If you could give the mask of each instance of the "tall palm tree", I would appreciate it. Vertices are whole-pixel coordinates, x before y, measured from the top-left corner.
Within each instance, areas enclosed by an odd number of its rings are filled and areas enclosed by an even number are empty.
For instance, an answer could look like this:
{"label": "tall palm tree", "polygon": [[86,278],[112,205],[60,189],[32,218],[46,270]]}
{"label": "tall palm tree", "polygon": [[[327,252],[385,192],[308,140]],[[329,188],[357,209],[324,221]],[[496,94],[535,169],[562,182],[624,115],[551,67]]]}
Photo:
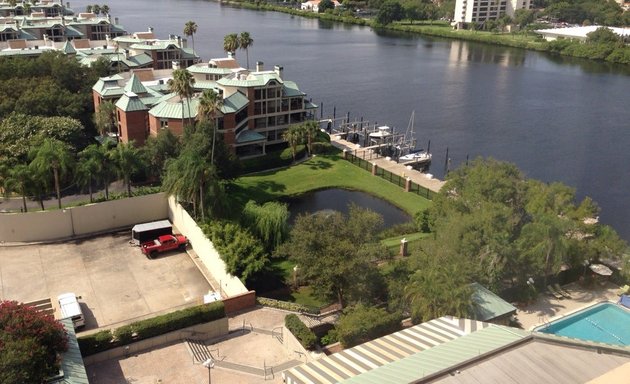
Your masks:
{"label": "tall palm tree", "polygon": [[127,191],[128,197],[131,197],[131,188],[130,179],[133,174],[142,168],[142,163],[140,153],[135,147],[132,141],[128,143],[119,143],[110,153],[110,158],[113,162],[118,176],[123,178],[124,183],[127,187]]}
{"label": "tall palm tree", "polygon": [[99,15],[101,13],[101,9],[100,5],[96,4],[92,6],[92,12],[97,15]]}
{"label": "tall palm tree", "polygon": [[93,201],[93,182],[98,176],[102,174],[104,158],[105,156],[104,152],[100,150],[99,146],[96,144],[91,144],[79,153],[79,162],[76,169],[75,176],[76,182],[82,187],[88,186],[91,204]]}
{"label": "tall palm tree", "polygon": [[105,4],[101,6],[100,11],[105,15],[109,15],[110,8],[109,7],[107,4]]}
{"label": "tall palm tree", "polygon": [[30,153],[32,160],[31,165],[36,172],[43,176],[46,173],[52,171],[54,179],[54,184],[58,202],[59,209],[61,209],[61,198],[60,179],[72,168],[74,160],[69,147],[66,143],[53,139],[45,139],[42,144]]}
{"label": "tall palm tree", "polygon": [[283,138],[290,146],[292,151],[293,161],[297,160],[296,159],[297,146],[303,142],[303,131],[299,125],[291,125],[283,134]]}
{"label": "tall palm tree", "polygon": [[94,115],[94,121],[97,128],[101,136],[105,136],[111,132],[114,121],[116,108],[114,104],[110,101],[105,101],[99,105],[98,109]]}
{"label": "tall palm tree", "polygon": [[182,106],[182,125],[184,125],[184,99],[187,99],[188,104],[189,120],[190,118],[190,99],[194,92],[193,86],[195,82],[193,75],[185,69],[177,69],[173,71],[173,78],[168,80],[168,85],[170,91],[177,94],[180,98]]}
{"label": "tall palm tree", "polygon": [[235,33],[231,33],[233,34],[229,34],[224,37],[224,51],[227,53],[231,53],[235,56],[236,51],[240,46],[239,38],[237,34]]}
{"label": "tall palm tree", "polygon": [[213,90],[209,89],[210,90],[204,90],[199,100],[198,107],[198,114],[201,121],[209,120],[213,122],[213,135],[211,155],[211,164],[214,164],[214,153],[216,137],[216,133],[218,126],[216,119],[217,113],[223,105],[223,100],[222,96]]}
{"label": "tall palm tree", "polygon": [[318,123],[315,121],[311,120],[305,122],[301,124],[301,128],[307,140],[307,144],[309,155],[313,155],[312,145],[316,137],[318,132],[320,131]]}
{"label": "tall palm tree", "polygon": [[246,61],[247,63],[247,69],[249,69],[249,61],[248,48],[253,45],[254,41],[251,37],[249,33],[250,32],[241,32],[241,33],[238,39],[239,44],[240,48],[245,50],[247,59]]}
{"label": "tall palm tree", "polygon": [[184,31],[183,31],[186,36],[190,36],[192,39],[193,47],[193,51],[195,47],[194,40],[194,35],[197,31],[198,25],[193,21],[189,21],[185,23]]}
{"label": "tall palm tree", "polygon": [[19,193],[22,197],[23,207],[23,211],[27,213],[26,197],[32,178],[31,171],[28,165],[24,164],[19,164],[11,168],[7,176],[4,180],[3,187],[5,195],[15,192]]}

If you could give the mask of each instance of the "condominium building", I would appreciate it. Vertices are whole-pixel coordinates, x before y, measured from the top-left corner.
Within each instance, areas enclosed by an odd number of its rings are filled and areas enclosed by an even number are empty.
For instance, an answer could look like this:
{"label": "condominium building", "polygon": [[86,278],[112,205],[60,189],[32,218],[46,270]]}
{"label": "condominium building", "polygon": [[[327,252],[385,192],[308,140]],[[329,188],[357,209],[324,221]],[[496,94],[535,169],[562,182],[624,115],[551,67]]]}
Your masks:
{"label": "condominium building", "polygon": [[282,66],[276,66],[271,70],[265,70],[259,61],[253,70],[242,68],[232,56],[225,58],[213,59],[206,63],[198,63],[186,68],[195,78],[194,88],[196,93],[189,99],[183,99],[169,91],[168,81],[172,76],[172,69],[142,69],[102,78],[93,86],[93,99],[96,110],[105,100],[116,104],[117,130],[120,141],[129,142],[133,140],[136,145],[143,145],[149,136],[156,136],[162,129],[168,129],[176,135],[182,135],[184,125],[198,120],[198,108],[201,91],[210,88],[222,96],[223,104],[217,113],[216,125],[228,147],[240,157],[251,157],[266,154],[266,146],[283,142],[282,133],[292,124],[300,123],[313,118],[317,106],[306,99],[306,94],[300,90],[295,82],[284,79]]}
{"label": "condominium building", "polygon": [[530,9],[530,0],[456,0],[454,16],[454,23],[475,23],[484,22],[490,20],[496,20],[505,15],[513,17],[516,10],[521,9]]}

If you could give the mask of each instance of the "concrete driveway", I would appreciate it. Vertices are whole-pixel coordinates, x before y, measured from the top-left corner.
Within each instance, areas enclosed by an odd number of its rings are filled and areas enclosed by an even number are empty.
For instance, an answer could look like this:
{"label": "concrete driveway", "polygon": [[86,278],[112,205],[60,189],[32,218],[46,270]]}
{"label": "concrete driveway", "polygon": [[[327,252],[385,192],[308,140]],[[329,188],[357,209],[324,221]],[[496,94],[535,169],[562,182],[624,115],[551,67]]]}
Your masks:
{"label": "concrete driveway", "polygon": [[119,233],[100,236],[83,240],[68,241],[54,244],[0,247],[0,298],[27,302],[50,297],[56,306],[56,296],[65,292],[72,292],[81,297],[80,301],[86,320],[85,330],[114,325],[199,303],[211,287],[185,252],[169,252],[149,261],[138,248],[130,245],[130,230]]}

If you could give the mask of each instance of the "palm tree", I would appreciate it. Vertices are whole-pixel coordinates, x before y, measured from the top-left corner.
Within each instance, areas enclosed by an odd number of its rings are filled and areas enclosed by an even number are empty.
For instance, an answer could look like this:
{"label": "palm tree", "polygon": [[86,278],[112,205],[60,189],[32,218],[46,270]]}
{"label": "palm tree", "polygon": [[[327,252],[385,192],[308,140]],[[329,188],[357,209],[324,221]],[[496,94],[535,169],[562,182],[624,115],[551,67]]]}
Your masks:
{"label": "palm tree", "polygon": [[42,176],[51,170],[53,173],[55,189],[58,201],[58,206],[61,210],[61,201],[60,178],[64,176],[73,166],[73,158],[69,147],[66,143],[53,139],[45,139],[42,144],[30,153],[32,160],[31,165],[36,172]]}
{"label": "palm tree", "polygon": [[297,160],[296,159],[297,146],[303,142],[303,131],[299,125],[291,125],[283,134],[283,139],[288,143],[292,150],[293,161]]}
{"label": "palm tree", "polygon": [[250,32],[241,32],[240,37],[239,35],[238,41],[240,48],[245,50],[246,51],[247,63],[247,69],[249,69],[249,61],[248,48],[253,45],[254,41],[251,37],[249,33]]}
{"label": "palm tree", "polygon": [[305,122],[301,124],[301,128],[307,140],[307,144],[309,155],[313,155],[312,145],[316,137],[318,132],[320,131],[318,123],[315,121],[311,120]]}
{"label": "palm tree", "polygon": [[189,118],[190,120],[190,99],[192,96],[194,91],[193,86],[195,80],[193,76],[190,72],[185,69],[177,69],[173,71],[173,78],[168,80],[168,85],[170,91],[177,94],[180,98],[182,106],[182,126],[184,123],[184,97],[188,102],[188,106]]}
{"label": "palm tree", "polygon": [[3,186],[5,195],[7,195],[14,191],[18,193],[22,196],[23,207],[23,211],[27,213],[26,196],[31,183],[32,177],[30,168],[25,164],[19,164],[11,168],[7,176],[4,180]]}
{"label": "palm tree", "polygon": [[98,110],[94,115],[94,121],[100,135],[104,137],[110,132],[114,121],[116,106],[110,101],[105,101],[99,105]]}
{"label": "palm tree", "polygon": [[186,36],[190,36],[192,39],[193,47],[193,51],[195,47],[194,40],[194,35],[197,31],[198,25],[193,21],[189,21],[185,23],[184,31],[183,31]]}
{"label": "palm tree", "polygon": [[96,4],[92,6],[92,12],[97,15],[99,15],[101,12],[101,7],[97,4]]}
{"label": "palm tree", "polygon": [[219,111],[223,105],[223,99],[221,95],[211,90],[204,90],[199,100],[198,107],[198,115],[201,121],[210,120],[213,122],[213,135],[211,155],[211,164],[214,165],[214,153],[216,137],[216,132],[218,128],[218,125],[216,121],[217,111]]}
{"label": "palm tree", "polygon": [[110,9],[108,5],[105,4],[101,6],[100,11],[105,15],[109,15],[109,13]]}
{"label": "palm tree", "polygon": [[105,156],[103,150],[102,152],[97,144],[91,144],[79,153],[79,161],[75,173],[75,179],[78,185],[82,187],[88,186],[91,204],[93,201],[93,181],[102,173],[103,167],[103,159]]}
{"label": "palm tree", "polygon": [[93,5],[87,5],[86,8],[86,12],[88,13],[92,13],[93,9]]}
{"label": "palm tree", "polygon": [[231,33],[233,34],[229,34],[224,37],[224,51],[227,53],[231,53],[235,56],[236,51],[240,46],[239,38],[237,34],[235,33]]}
{"label": "palm tree", "polygon": [[135,147],[132,141],[128,143],[119,143],[110,153],[110,158],[113,162],[118,176],[123,178],[124,183],[127,187],[128,197],[131,197],[131,188],[130,179],[133,174],[141,169],[142,169],[142,163],[139,151]]}

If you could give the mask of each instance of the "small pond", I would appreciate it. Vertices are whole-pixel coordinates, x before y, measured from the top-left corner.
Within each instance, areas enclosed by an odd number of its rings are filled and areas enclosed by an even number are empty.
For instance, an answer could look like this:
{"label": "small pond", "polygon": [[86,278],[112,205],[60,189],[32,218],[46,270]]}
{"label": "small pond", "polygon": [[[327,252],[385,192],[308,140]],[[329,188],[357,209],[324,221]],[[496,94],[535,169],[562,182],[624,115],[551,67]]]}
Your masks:
{"label": "small pond", "polygon": [[411,217],[404,211],[384,200],[363,192],[340,189],[326,189],[307,193],[295,198],[288,200],[291,215],[290,220],[291,225],[299,214],[306,213],[314,213],[320,211],[333,210],[348,214],[348,207],[352,203],[363,208],[367,208],[379,214],[383,217],[385,228],[410,221]]}

